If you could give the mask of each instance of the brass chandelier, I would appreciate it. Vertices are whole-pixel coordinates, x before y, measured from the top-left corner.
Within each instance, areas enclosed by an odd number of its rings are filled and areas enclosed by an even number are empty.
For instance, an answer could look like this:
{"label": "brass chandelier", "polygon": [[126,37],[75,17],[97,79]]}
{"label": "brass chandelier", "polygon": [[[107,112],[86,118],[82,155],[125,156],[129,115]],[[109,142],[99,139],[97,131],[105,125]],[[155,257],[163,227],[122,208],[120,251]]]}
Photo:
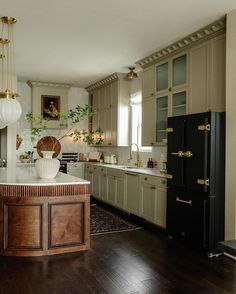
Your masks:
{"label": "brass chandelier", "polygon": [[3,128],[8,125],[18,120],[22,112],[20,104],[15,98],[20,95],[16,92],[17,82],[15,69],[14,52],[13,27],[16,22],[16,18],[5,16],[1,17],[2,27],[0,39],[1,52],[0,53],[1,69],[0,84],[1,82],[0,91],[0,128]]}

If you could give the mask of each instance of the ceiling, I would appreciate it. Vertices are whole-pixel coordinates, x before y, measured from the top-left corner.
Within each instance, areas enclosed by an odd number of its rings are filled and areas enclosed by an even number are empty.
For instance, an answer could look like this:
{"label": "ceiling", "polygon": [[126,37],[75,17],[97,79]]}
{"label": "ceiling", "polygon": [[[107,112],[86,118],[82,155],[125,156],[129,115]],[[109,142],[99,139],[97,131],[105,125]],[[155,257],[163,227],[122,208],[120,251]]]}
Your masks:
{"label": "ceiling", "polygon": [[6,15],[16,17],[18,21],[15,27],[15,43],[16,69],[19,79],[23,81],[29,80],[52,82],[71,83],[80,87],[84,87],[114,72],[128,72],[128,67],[132,65],[138,60],[185,36],[218,19],[236,7],[236,0],[180,0],[176,1],[170,0],[87,0],[42,0],[38,1],[28,0],[0,0],[1,16]]}

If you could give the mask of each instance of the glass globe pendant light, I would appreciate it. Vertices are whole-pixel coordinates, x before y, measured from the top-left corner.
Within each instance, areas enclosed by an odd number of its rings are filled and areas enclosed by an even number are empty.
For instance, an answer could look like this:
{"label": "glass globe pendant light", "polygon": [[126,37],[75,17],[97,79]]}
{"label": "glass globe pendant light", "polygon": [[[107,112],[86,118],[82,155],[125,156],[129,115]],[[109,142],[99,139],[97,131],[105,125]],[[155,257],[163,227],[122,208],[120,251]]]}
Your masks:
{"label": "glass globe pendant light", "polygon": [[[20,118],[22,111],[20,103],[15,99],[19,95],[13,88],[17,86],[15,69],[14,54],[13,28],[13,26],[16,22],[16,18],[5,16],[1,17],[2,25],[2,35],[0,38],[1,51],[0,56],[1,64],[0,83],[1,81],[0,92],[0,129],[6,126],[15,122]],[[15,81],[15,85],[13,85],[13,78]]]}

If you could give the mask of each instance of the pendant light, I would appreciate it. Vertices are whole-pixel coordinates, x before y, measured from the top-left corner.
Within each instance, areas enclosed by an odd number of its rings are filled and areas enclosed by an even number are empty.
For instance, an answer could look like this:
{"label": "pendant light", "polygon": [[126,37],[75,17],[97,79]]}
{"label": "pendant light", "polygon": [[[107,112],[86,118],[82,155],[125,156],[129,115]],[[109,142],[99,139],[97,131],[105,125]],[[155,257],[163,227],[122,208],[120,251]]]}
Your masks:
{"label": "pendant light", "polygon": [[137,73],[134,72],[135,67],[129,67],[130,72],[127,74],[127,78],[128,80],[132,80],[138,77]]}
{"label": "pendant light", "polygon": [[0,90],[0,128],[4,128],[6,126],[15,122],[20,118],[22,111],[20,103],[14,98],[20,96],[16,92],[17,83],[15,70],[14,51],[13,30],[13,26],[16,22],[16,18],[6,16],[2,17],[1,16],[2,28],[0,40],[1,50],[0,56],[1,66],[1,77],[0,81],[1,85]]}

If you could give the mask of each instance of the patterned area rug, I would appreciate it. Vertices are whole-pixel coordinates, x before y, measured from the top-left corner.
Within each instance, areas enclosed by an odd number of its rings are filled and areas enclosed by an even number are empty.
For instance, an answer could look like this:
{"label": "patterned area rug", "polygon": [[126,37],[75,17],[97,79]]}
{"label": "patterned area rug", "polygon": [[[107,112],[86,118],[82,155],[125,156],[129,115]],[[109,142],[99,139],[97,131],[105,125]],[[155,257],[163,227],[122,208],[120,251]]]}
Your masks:
{"label": "patterned area rug", "polygon": [[90,224],[91,235],[105,234],[109,233],[127,231],[128,231],[140,229],[142,228],[138,226],[126,220],[125,220],[118,216],[96,205],[92,205],[91,208],[91,226]]}

